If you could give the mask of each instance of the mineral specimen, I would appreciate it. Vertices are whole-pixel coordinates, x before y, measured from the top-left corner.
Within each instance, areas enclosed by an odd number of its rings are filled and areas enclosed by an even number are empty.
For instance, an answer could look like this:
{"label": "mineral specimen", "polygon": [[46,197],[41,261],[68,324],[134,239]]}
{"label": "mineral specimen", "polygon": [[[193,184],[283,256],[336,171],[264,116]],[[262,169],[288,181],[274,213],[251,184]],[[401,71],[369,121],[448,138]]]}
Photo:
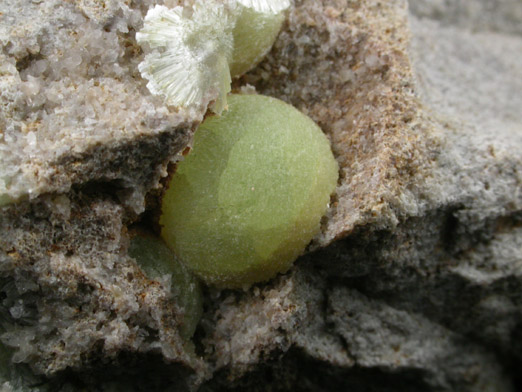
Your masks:
{"label": "mineral specimen", "polygon": [[191,6],[178,6],[171,9],[164,6],[157,6],[149,10],[145,19],[144,28],[135,36],[141,45],[148,46],[151,50],[139,67],[143,77],[149,80],[148,87],[154,95],[163,95],[169,105],[188,107],[205,107],[212,101],[211,109],[219,114],[226,106],[226,94],[230,92],[231,76],[239,76],[257,64],[266,54],[275,40],[284,20],[284,10],[289,7],[289,1],[251,1],[247,0],[222,2],[210,1],[197,1]]}
{"label": "mineral specimen", "polygon": [[172,252],[163,242],[160,238],[157,238],[150,234],[140,233],[132,238],[129,250],[129,255],[135,259],[148,276],[152,279],[160,279],[167,278],[171,287],[172,294],[176,297],[178,304],[184,309],[184,316],[183,323],[180,328],[181,335],[186,339],[190,339],[194,332],[202,312],[202,295],[200,286],[197,280],[184,265],[180,263]]}
{"label": "mineral specimen", "polygon": [[326,210],[338,178],[338,168],[326,137],[314,122],[291,106],[277,99],[253,95],[231,95],[229,99],[230,109],[221,116],[209,117],[196,132],[193,149],[185,161],[180,163],[163,200],[163,214],[159,222],[163,225],[162,236],[183,262],[208,283],[223,287],[240,287],[268,279],[289,268],[320,228],[320,221]]}

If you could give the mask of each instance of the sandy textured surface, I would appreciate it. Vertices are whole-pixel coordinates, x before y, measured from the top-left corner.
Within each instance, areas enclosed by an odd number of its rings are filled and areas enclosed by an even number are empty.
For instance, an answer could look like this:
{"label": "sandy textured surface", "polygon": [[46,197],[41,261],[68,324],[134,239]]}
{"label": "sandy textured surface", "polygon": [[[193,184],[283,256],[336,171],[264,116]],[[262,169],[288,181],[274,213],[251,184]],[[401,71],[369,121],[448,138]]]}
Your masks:
{"label": "sandy textured surface", "polygon": [[119,1],[18,1],[0,3],[0,205],[0,308],[2,339],[17,366],[0,356],[0,376],[6,390],[154,390],[198,388],[203,391],[336,391],[511,391],[522,386],[518,370],[522,364],[522,60],[522,5],[518,0],[476,1],[379,1],[318,0],[296,1],[270,55],[255,69],[236,82],[236,87],[249,83],[260,93],[280,97],[315,119],[330,139],[342,175],[321,233],[288,273],[245,291],[205,290],[205,313],[191,345],[181,339],[177,329],[183,314],[163,283],[148,279],[128,253],[128,229],[137,222],[148,225],[169,164],[179,158],[204,113],[177,111],[150,95],[136,68],[143,55],[133,38],[151,2]]}

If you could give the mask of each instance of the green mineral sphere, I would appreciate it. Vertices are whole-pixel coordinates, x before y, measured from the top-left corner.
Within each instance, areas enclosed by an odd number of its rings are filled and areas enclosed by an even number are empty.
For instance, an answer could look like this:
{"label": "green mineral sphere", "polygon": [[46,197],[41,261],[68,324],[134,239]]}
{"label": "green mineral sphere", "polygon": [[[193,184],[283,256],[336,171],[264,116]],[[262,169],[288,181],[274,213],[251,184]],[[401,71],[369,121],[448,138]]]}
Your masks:
{"label": "green mineral sphere", "polygon": [[222,116],[208,117],[196,132],[192,151],[178,166],[162,202],[162,236],[167,244],[187,266],[208,283],[221,287],[235,288],[266,280],[289,268],[320,228],[320,220],[326,210],[338,177],[338,168],[326,137],[314,122],[293,107],[277,99],[258,95],[230,95],[229,108]]}
{"label": "green mineral sphere", "polygon": [[239,6],[239,11],[235,26],[233,30],[234,43],[231,63],[229,64],[232,77],[239,76],[251,69],[266,55],[272,46],[280,30],[285,17],[284,11],[276,14],[259,12],[247,7]]}
{"label": "green mineral sphere", "polygon": [[8,204],[12,203],[14,201],[6,194],[0,194],[0,207],[1,207]]}
{"label": "green mineral sphere", "polygon": [[174,254],[164,243],[161,239],[150,234],[140,233],[132,237],[129,249],[129,255],[134,258],[145,273],[151,279],[157,279],[167,275],[171,275],[171,290],[179,305],[184,311],[184,315],[183,322],[180,328],[180,335],[188,341],[193,335],[202,313],[202,296],[200,284],[194,276],[184,265],[179,262]]}

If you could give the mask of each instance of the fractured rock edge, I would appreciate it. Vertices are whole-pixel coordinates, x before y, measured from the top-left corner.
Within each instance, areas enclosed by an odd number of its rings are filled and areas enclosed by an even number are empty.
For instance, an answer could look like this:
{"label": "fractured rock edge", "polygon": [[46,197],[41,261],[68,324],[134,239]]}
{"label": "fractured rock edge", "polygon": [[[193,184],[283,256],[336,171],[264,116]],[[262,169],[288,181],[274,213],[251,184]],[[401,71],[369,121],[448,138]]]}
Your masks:
{"label": "fractured rock edge", "polygon": [[[467,347],[451,361],[442,360],[434,347],[419,347],[415,355],[425,352],[433,359],[413,379],[423,382],[421,389],[466,390],[512,390],[505,372],[515,372],[521,364],[519,343],[522,325],[520,302],[521,274],[520,212],[522,207],[520,141],[522,127],[520,90],[520,38],[498,35],[482,35],[409,16],[413,31],[411,51],[405,25],[405,3],[398,1],[385,4],[368,1],[352,6],[300,2],[290,17],[290,25],[282,34],[268,60],[245,78],[261,92],[280,97],[308,113],[330,136],[343,173],[336,200],[322,235],[316,239],[318,245],[326,245],[334,238],[348,236],[302,261],[318,265],[312,273],[361,292],[384,306],[425,318],[434,337],[439,327]],[[347,359],[342,360],[342,340],[325,332],[329,312],[324,317],[323,324],[301,338],[302,345],[293,340],[295,324],[308,323],[297,315],[311,307],[296,301],[280,308],[288,299],[268,302],[260,312],[257,298],[235,299],[217,310],[214,321],[218,355],[240,389],[256,390],[256,378],[268,374],[285,386],[285,379],[293,387],[312,382],[308,390],[320,390],[324,384],[313,384],[313,370],[300,372],[282,360],[272,359],[270,353],[290,352],[289,357],[296,360],[292,347],[304,347],[309,357],[348,369],[332,385],[343,385],[341,378],[354,378],[352,388],[368,386],[356,377],[363,377]],[[475,361],[495,374],[466,381],[466,365]],[[402,390],[414,382],[407,376],[385,386]],[[361,341],[376,338],[355,322],[344,327],[359,328]],[[225,389],[230,381],[224,377],[209,389]],[[385,362],[390,356],[384,347],[373,358]],[[234,319],[251,321],[252,333]],[[495,77],[493,82],[481,80],[482,74],[474,69]],[[277,296],[277,284],[264,289],[273,296]],[[281,329],[280,318],[288,319],[289,329]],[[298,308],[295,318],[287,315],[290,308]],[[460,371],[458,387],[450,380]],[[475,97],[470,94],[476,90],[490,94]],[[429,377],[437,368],[436,361],[441,365],[438,376]],[[465,107],[467,95],[476,108]],[[438,90],[452,84],[449,94]],[[461,71],[472,77],[463,83]],[[353,46],[339,45],[341,37]],[[348,70],[339,58],[350,60]],[[353,344],[344,349],[353,356]],[[285,367],[299,375],[285,374]],[[225,335],[232,345],[222,344]],[[395,368],[388,361],[383,369]],[[401,341],[383,331],[386,337]],[[489,122],[482,121],[489,113]],[[478,58],[481,66],[474,68]]]}
{"label": "fractured rock edge", "polygon": [[[219,369],[215,379],[202,387],[213,390],[232,385],[231,377],[255,390],[256,370],[280,362],[277,381],[292,383],[290,358],[320,369],[319,375],[297,373],[311,389],[325,383],[320,374],[333,374],[338,382],[363,387],[378,376],[398,391],[406,384],[439,390],[473,390],[488,385],[483,374],[500,390],[509,390],[509,382],[499,366],[521,363],[507,335],[520,336],[520,250],[517,212],[520,208],[520,159],[514,151],[521,144],[506,131],[501,138],[483,138],[486,129],[466,126],[467,120],[448,116],[433,100],[433,84],[422,91],[422,64],[417,61],[413,70],[420,73],[413,78],[408,49],[407,10],[405,1],[378,2],[367,0],[356,5],[348,2],[297,2],[281,35],[268,59],[244,79],[260,91],[286,100],[314,118],[330,136],[343,173],[336,201],[315,244],[325,246],[335,239],[347,238],[303,259],[293,272],[247,293],[214,297],[206,317],[203,346],[214,355],[211,362]],[[123,271],[139,272],[133,261],[125,257],[125,233],[118,232],[134,217],[123,208],[139,213],[141,193],[134,204],[114,200],[112,192],[102,197],[74,190],[64,195],[49,194],[9,209],[0,223],[5,227],[26,227],[15,236],[2,240],[7,276],[29,293],[27,303],[11,304],[9,310],[31,321],[31,290],[37,290],[35,280],[44,288],[70,288],[58,299],[83,297],[82,291],[68,285],[78,278],[52,280],[39,273],[51,271],[50,277],[60,276],[63,267],[96,265],[92,281],[109,282],[110,292],[95,290],[90,306],[108,306],[115,301]],[[198,367],[181,349],[170,356],[164,353],[181,345],[175,336],[175,325],[162,325],[151,313],[175,312],[175,305],[128,306],[131,295],[116,310],[116,335],[103,334],[102,358],[127,348],[147,351],[146,344],[137,342],[142,322],[171,338],[159,341],[164,356]],[[92,354],[97,346],[88,343],[75,352],[64,353],[55,349],[67,330],[66,322],[55,337],[45,336],[26,360],[37,370],[54,372],[70,362],[80,369],[88,363],[80,353]],[[87,231],[108,230],[113,234],[108,237],[78,235],[84,242],[64,253],[68,240],[48,234],[68,224],[66,199],[75,201],[68,207],[73,211],[88,209],[98,203],[118,212],[110,218],[97,208],[77,223]],[[107,12],[118,17],[87,12],[119,29],[133,25],[115,1]],[[163,292],[143,276],[141,282],[125,283],[134,292]],[[391,343],[375,347],[371,328],[377,324]],[[426,338],[426,358],[408,344]],[[85,310],[72,325],[82,326],[95,316]],[[32,221],[42,222],[40,230],[19,219],[31,209]],[[424,22],[411,19],[415,38],[421,36]],[[125,158],[109,178],[127,174]],[[124,182],[141,184],[142,178],[137,170]],[[99,262],[88,253],[79,257],[89,246],[100,252]],[[333,277],[339,280],[326,292],[320,288]],[[49,188],[50,192],[68,192],[68,186]],[[513,131],[520,131],[520,118],[514,116]],[[103,182],[106,168],[93,178]],[[31,94],[35,86],[27,84],[24,94]],[[30,250],[18,260],[19,249]],[[465,34],[456,29],[448,38]],[[35,302],[44,313],[46,302]],[[125,54],[117,62],[125,69]],[[446,342],[439,348],[434,343],[439,338]],[[483,178],[483,170],[488,172],[487,187]],[[81,175],[72,182],[89,180]],[[103,322],[104,333],[112,324]],[[117,36],[106,37],[112,45]],[[454,354],[454,363],[444,360]],[[360,338],[349,333],[358,329]],[[100,260],[113,260],[105,266]],[[429,44],[429,30],[424,36]]]}
{"label": "fractured rock edge", "polygon": [[[204,385],[203,390],[266,390],[255,385],[268,374],[277,377],[268,388],[276,391],[279,383],[288,386],[280,390],[336,390],[350,387],[358,391],[369,387],[390,390],[451,390],[456,387],[464,391],[489,390],[510,391],[511,387],[494,355],[478,345],[414,312],[407,312],[388,306],[381,300],[369,299],[356,290],[328,280],[316,270],[301,264],[292,274],[280,278],[275,285],[253,292],[241,299],[226,298],[218,309],[215,332],[217,366],[229,365],[236,374],[228,374],[228,379],[219,373],[217,378]],[[328,364],[330,377],[327,384],[316,383],[324,377],[313,370],[319,363]],[[287,357],[304,364],[305,369],[298,370],[286,362]]]}

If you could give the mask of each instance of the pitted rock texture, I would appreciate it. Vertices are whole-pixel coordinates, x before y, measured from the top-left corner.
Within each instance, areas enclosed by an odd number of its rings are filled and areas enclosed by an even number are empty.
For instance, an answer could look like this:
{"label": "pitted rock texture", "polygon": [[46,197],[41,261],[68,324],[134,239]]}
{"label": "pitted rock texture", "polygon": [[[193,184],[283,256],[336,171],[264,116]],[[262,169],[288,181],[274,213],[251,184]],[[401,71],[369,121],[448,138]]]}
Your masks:
{"label": "pitted rock texture", "polygon": [[428,131],[431,125],[420,108],[420,103],[414,94],[412,74],[408,54],[407,4],[403,1],[377,2],[306,2],[298,2],[289,17],[289,26],[280,36],[268,60],[261,65],[258,72],[247,76],[246,80],[257,85],[260,92],[278,97],[289,102],[313,118],[331,138],[333,150],[340,164],[341,181],[322,235],[315,240],[320,247],[350,233],[356,226],[370,224],[383,228],[393,228],[402,216],[421,214],[425,205],[418,201],[430,198],[425,187],[429,169],[433,166],[439,144],[439,139]]}
{"label": "pitted rock texture", "polygon": [[181,314],[167,289],[157,282],[148,280],[134,261],[126,256],[126,247],[123,208],[99,191],[94,198],[79,191],[75,194],[43,197],[38,202],[14,205],[4,209],[0,225],[2,232],[11,234],[1,239],[1,248],[7,252],[2,255],[1,273],[9,277],[5,280],[3,288],[7,298],[2,302],[14,322],[24,328],[13,328],[2,336],[5,343],[18,349],[13,358],[13,362],[30,362],[38,373],[52,374],[65,369],[87,365],[98,357],[114,358],[124,351],[149,352],[160,351],[166,359],[180,359],[187,366],[203,366],[185,350],[184,341],[178,336],[176,325]]}
{"label": "pitted rock texture", "polygon": [[209,391],[514,391],[522,386],[518,370],[522,365],[522,111],[521,3],[515,0],[460,2],[456,1],[296,0],[273,50],[258,67],[234,83],[238,89],[247,82],[259,92],[281,98],[312,117],[328,135],[342,175],[321,233],[289,273],[245,291],[206,289],[204,315],[191,345],[180,340],[177,330],[180,310],[160,282],[149,280],[127,254],[127,229],[148,205],[144,195],[158,194],[168,163],[177,159],[204,113],[186,113],[167,107],[148,93],[136,67],[142,55],[133,38],[151,2],[118,1],[38,2],[20,0],[1,5],[1,83],[2,175],[2,197],[0,258],[2,342],[14,346],[14,359],[28,365],[36,375],[7,378],[5,388],[26,387],[34,377],[43,377],[42,390],[163,390],[169,388]]}
{"label": "pitted rock texture", "polygon": [[123,2],[66,2],[53,0],[42,2],[25,1],[5,2],[0,6],[1,23],[0,28],[0,67],[1,104],[0,123],[2,134],[0,141],[0,205],[10,201],[36,197],[43,193],[68,191],[72,185],[93,181],[115,181],[126,190],[126,202],[137,214],[144,211],[143,196],[165,173],[165,163],[186,146],[190,139],[190,132],[204,113],[178,112],[168,108],[157,98],[149,94],[137,70],[137,65],[143,56],[134,38],[135,30],[141,27],[143,14],[147,9],[147,4],[127,4]]}

